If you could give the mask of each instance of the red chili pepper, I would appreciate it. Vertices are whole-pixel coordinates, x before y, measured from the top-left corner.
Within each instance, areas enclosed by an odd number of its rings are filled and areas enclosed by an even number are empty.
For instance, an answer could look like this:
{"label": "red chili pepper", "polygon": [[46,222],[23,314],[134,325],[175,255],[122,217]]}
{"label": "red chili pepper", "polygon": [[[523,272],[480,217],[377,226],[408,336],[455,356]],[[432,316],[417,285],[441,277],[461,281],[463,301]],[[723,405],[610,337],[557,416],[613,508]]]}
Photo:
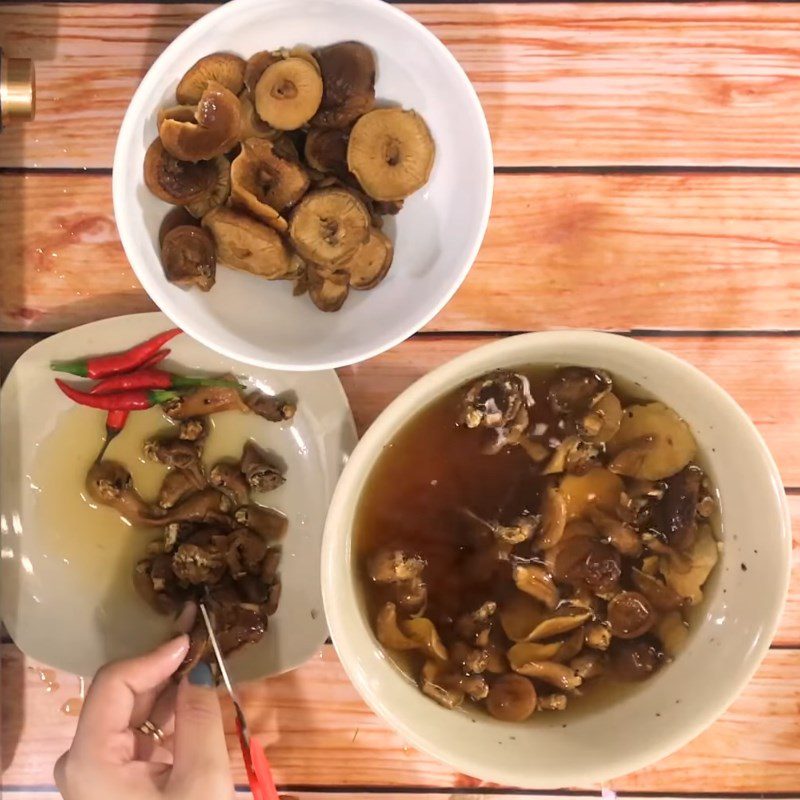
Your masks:
{"label": "red chili pepper", "polygon": [[78,390],[57,378],[56,383],[64,394],[78,404],[109,411],[143,410],[179,397],[178,392],[159,390],[136,390],[106,395],[94,395]]}
{"label": "red chili pepper", "polygon": [[126,410],[120,410],[118,409],[109,411],[106,418],[106,437],[99,454],[96,459],[98,462],[102,460],[109,445],[114,438],[121,433],[131,412]]}
{"label": "red chili pepper", "polygon": [[164,332],[124,352],[81,360],[52,362],[51,369],[55,371],[70,373],[76,376],[97,379],[131,371],[140,367],[158,352],[165,343],[182,332],[179,328],[175,328]]}
{"label": "red chili pepper", "polygon": [[229,380],[182,376],[174,373],[157,369],[144,369],[129,373],[110,377],[101,381],[92,388],[89,393],[93,395],[103,395],[136,389],[182,389],[203,386],[216,386],[236,388],[241,388],[237,382]]}
{"label": "red chili pepper", "polygon": [[154,367],[168,357],[171,352],[171,349],[164,349],[159,351],[141,364],[139,368],[141,369]]}

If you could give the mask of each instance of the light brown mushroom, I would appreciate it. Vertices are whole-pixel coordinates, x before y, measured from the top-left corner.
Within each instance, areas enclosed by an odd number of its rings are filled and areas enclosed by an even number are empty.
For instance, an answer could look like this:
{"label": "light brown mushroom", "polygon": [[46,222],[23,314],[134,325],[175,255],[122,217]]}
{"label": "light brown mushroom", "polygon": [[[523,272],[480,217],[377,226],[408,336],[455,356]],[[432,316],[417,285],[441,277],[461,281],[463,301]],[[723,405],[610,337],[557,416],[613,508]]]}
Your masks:
{"label": "light brown mushroom", "polygon": [[434,141],[423,118],[414,111],[397,108],[383,108],[366,112],[354,125],[349,139],[347,155],[349,169],[356,177],[366,193],[377,200],[391,201],[404,199],[419,189],[427,182],[433,166],[435,151]]}
{"label": "light brown mushroom", "polygon": [[197,104],[210,84],[215,83],[220,84],[231,92],[236,95],[242,90],[244,79],[245,62],[240,57],[226,53],[214,53],[199,59],[183,76],[176,90],[176,96],[179,103],[186,104]]}
{"label": "light brown mushroom", "polygon": [[410,639],[416,643],[418,648],[430,659],[437,659],[444,662],[448,660],[448,652],[441,640],[434,624],[429,618],[419,617],[401,621],[399,624],[401,631]]}
{"label": "light brown mushroom", "polygon": [[195,116],[197,122],[183,122],[173,119],[164,119],[159,128],[159,134],[164,148],[177,159],[192,162],[207,161],[223,154],[229,150],[238,142],[241,128],[240,111],[238,98],[221,84],[210,81],[198,104]]}
{"label": "light brown mushroom", "polygon": [[249,485],[242,472],[240,465],[229,462],[219,462],[213,466],[209,474],[209,483],[229,498],[235,508],[246,505],[249,499]]}
{"label": "light brown mushroom", "polygon": [[592,508],[589,513],[590,518],[603,537],[622,555],[629,558],[636,558],[642,553],[642,543],[638,534],[631,526],[598,508]]}
{"label": "light brown mushroom", "polygon": [[486,701],[486,708],[490,715],[498,719],[509,722],[520,722],[530,717],[537,708],[537,693],[531,681],[520,675],[508,674],[495,681],[490,688]]}
{"label": "light brown mushroom", "polygon": [[239,95],[240,117],[240,141],[244,141],[251,138],[275,140],[282,133],[273,128],[258,117],[252,99],[251,93],[246,91]]}
{"label": "light brown mushroom", "polygon": [[576,436],[569,436],[559,443],[548,462],[542,471],[543,475],[557,474],[566,472],[581,475],[598,465],[599,446],[583,440]]}
{"label": "light brown mushroom", "polygon": [[316,307],[325,312],[335,312],[341,308],[349,294],[349,284],[346,278],[342,281],[324,275],[321,270],[309,266],[306,276],[309,296]]}
{"label": "light brown mushroom", "polygon": [[607,651],[611,643],[612,637],[610,629],[605,625],[601,623],[593,623],[585,626],[585,631],[584,638],[586,646],[592,649],[603,651]]}
{"label": "light brown mushroom", "polygon": [[582,475],[565,475],[559,485],[559,492],[565,498],[567,521],[585,517],[592,508],[598,508],[611,511],[615,509],[619,503],[624,486],[622,481],[617,475],[602,467],[596,467]]}
{"label": "light brown mushroom", "polygon": [[536,708],[540,711],[562,711],[566,710],[568,703],[568,699],[566,695],[562,693],[550,693],[552,694],[538,696]]}
{"label": "light brown mushroom", "polygon": [[559,593],[552,576],[545,567],[535,564],[516,564],[513,568],[513,579],[517,588],[543,603],[549,609],[554,611],[559,601]]}
{"label": "light brown mushroom", "polygon": [[619,431],[608,443],[608,448],[613,458],[610,467],[612,471],[634,478],[650,480],[661,480],[679,472],[694,458],[697,448],[696,443],[687,423],[678,416],[676,412],[659,402],[628,406],[625,410]]}
{"label": "light brown mushroom", "polygon": [[244,85],[249,93],[253,94],[258,81],[264,73],[265,69],[281,59],[281,54],[272,51],[264,50],[255,53],[249,57],[246,63],[244,73]]}
{"label": "light brown mushroom", "polygon": [[153,527],[163,525],[163,510],[151,507],[143,500],[134,487],[131,473],[122,465],[114,461],[103,460],[92,465],[86,477],[86,486],[89,496],[97,503],[111,507],[133,524]]}
{"label": "light brown mushroom", "polygon": [[224,207],[217,207],[204,217],[203,226],[209,230],[216,244],[218,260],[228,266],[271,280],[285,278],[292,274],[296,266],[291,253],[278,233],[271,228],[238,211]]}
{"label": "light brown mushroom", "polygon": [[243,401],[239,391],[232,387],[201,387],[189,393],[163,404],[162,409],[169,418],[176,421],[181,421],[229,410],[235,410],[249,414],[249,408]]}
{"label": "light brown mushroom", "polygon": [[272,210],[281,214],[294,206],[306,192],[309,186],[309,178],[305,170],[298,162],[281,157],[277,152],[272,142],[265,139],[254,138],[243,141],[241,153],[234,159],[231,168],[231,179],[233,190],[234,202],[247,208],[254,213],[264,206],[271,210],[257,215],[268,222],[273,219]]}
{"label": "light brown mushroom", "polygon": [[656,610],[662,612],[672,612],[684,606],[684,600],[675,590],[668,586],[654,574],[648,574],[643,571],[634,568],[631,573],[631,578],[634,585],[639,592],[644,595]]}
{"label": "light brown mushroom", "polygon": [[368,212],[364,204],[351,193],[341,188],[330,188],[309,192],[294,210],[289,229],[289,235],[300,256],[313,264],[332,267],[346,262],[370,236],[370,221]]}
{"label": "light brown mushroom", "polygon": [[214,242],[207,232],[197,225],[183,225],[174,228],[165,235],[161,248],[161,261],[165,276],[169,282],[186,288],[194,286],[205,292],[214,287],[216,272],[216,258]]}
{"label": "light brown mushroom", "polygon": [[622,591],[609,602],[607,610],[608,621],[612,635],[622,639],[632,639],[640,637],[649,631],[656,622],[657,616],[652,606],[645,596],[637,592],[631,591]]}
{"label": "light brown mushroom", "polygon": [[720,557],[718,544],[714,537],[710,526],[703,525],[699,527],[693,547],[686,553],[687,559],[682,559],[666,556],[661,559],[660,567],[668,586],[683,598],[687,598],[691,605],[696,605],[702,600],[703,594],[702,588]]}
{"label": "light brown mushroom", "polygon": [[200,219],[213,209],[221,205],[227,200],[230,193],[231,181],[231,164],[225,156],[218,156],[211,161],[215,172],[215,180],[208,194],[198,200],[187,205],[187,210],[196,218]]}
{"label": "light brown mushroom", "polygon": [[393,245],[391,240],[377,228],[371,227],[366,241],[358,247],[352,256],[342,264],[342,269],[349,275],[349,284],[353,289],[368,290],[375,288],[387,275],[393,261]]}
{"label": "light brown mushroom", "polygon": [[641,681],[651,676],[659,667],[663,660],[663,654],[649,638],[630,640],[616,640],[610,651],[610,665],[614,676],[621,680],[628,681]]}
{"label": "light brown mushroom", "polygon": [[169,509],[173,507],[191,493],[197,490],[197,486],[195,480],[192,475],[181,469],[175,469],[168,472],[163,481],[159,490],[156,502],[159,507],[165,509]]}
{"label": "light brown mushroom", "polygon": [[415,650],[419,648],[417,642],[408,637],[400,630],[397,619],[397,610],[395,604],[387,601],[378,612],[376,620],[376,634],[379,642],[384,646],[394,651]]}
{"label": "light brown mushroom", "polygon": [[671,611],[660,618],[654,629],[655,634],[659,640],[666,655],[672,659],[685,649],[689,634],[689,628],[679,611]]}
{"label": "light brown mushroom", "polygon": [[165,150],[159,138],[148,147],[144,162],[144,181],[149,190],[160,199],[168,203],[184,206],[197,201],[210,193],[216,180],[216,169],[212,163],[193,163],[176,158]]}
{"label": "light brown mushroom", "polygon": [[569,667],[584,681],[596,678],[603,674],[605,667],[605,662],[602,654],[597,651],[586,651],[574,657],[569,663]]}
{"label": "light brown mushroom", "polygon": [[248,407],[255,413],[271,422],[280,422],[292,419],[297,411],[297,405],[296,401],[283,396],[269,395],[257,390],[244,397]]}
{"label": "light brown mushroom", "polygon": [[171,509],[165,512],[161,519],[161,525],[167,525],[174,522],[219,523],[221,519],[226,519],[231,509],[230,500],[214,488],[206,488],[189,496]]}
{"label": "light brown mushroom", "polygon": [[464,702],[465,692],[457,687],[448,689],[439,682],[445,673],[440,663],[435,660],[427,660],[423,666],[420,675],[420,688],[425,695],[430,697],[438,703],[448,709],[456,708]]}
{"label": "light brown mushroom", "polygon": [[554,662],[542,662],[532,661],[514,668],[517,673],[549,684],[563,691],[573,691],[582,685],[583,680],[573,669],[566,665]]}
{"label": "light brown mushroom", "polygon": [[200,460],[200,450],[196,444],[179,438],[156,438],[146,440],[143,447],[144,454],[147,459],[171,468],[177,468],[185,471],[195,484],[195,488],[200,489],[206,486],[206,478],[203,466]]}
{"label": "light brown mushroom", "polygon": [[268,542],[279,542],[284,538],[288,529],[288,521],[285,515],[274,509],[252,504],[241,506],[236,510],[234,515],[236,522],[257,532]]}
{"label": "light brown mushroom", "polygon": [[619,429],[622,421],[623,411],[619,398],[614,394],[610,392],[601,398],[577,421],[579,430],[585,439],[596,444],[605,444],[615,436]]}
{"label": "light brown mushroom", "polygon": [[244,445],[241,462],[241,470],[248,486],[255,491],[265,492],[272,491],[281,486],[286,480],[284,472],[272,462],[265,451],[251,440]]}
{"label": "light brown mushroom", "polygon": [[409,556],[404,551],[395,549],[381,549],[368,559],[367,569],[369,577],[376,583],[395,584],[412,580],[421,576],[426,564],[424,560],[416,556]]}
{"label": "light brown mushroom", "polygon": [[338,43],[317,49],[314,54],[322,76],[323,92],[319,108],[311,121],[312,125],[321,128],[345,128],[373,107],[375,99],[375,61],[371,50],[362,43],[351,41]]}
{"label": "light brown mushroom", "polygon": [[274,62],[266,67],[256,83],[253,94],[255,107],[260,118],[277,130],[296,130],[308,122],[318,109],[322,98],[323,86],[319,71],[305,58],[291,57]]}

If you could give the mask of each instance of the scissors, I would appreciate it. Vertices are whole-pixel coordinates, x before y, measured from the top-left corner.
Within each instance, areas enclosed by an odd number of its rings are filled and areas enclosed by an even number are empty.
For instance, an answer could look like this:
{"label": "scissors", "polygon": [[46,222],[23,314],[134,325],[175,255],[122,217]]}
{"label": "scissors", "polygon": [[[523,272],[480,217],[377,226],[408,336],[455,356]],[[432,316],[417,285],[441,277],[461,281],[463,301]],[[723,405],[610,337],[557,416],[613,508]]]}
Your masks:
{"label": "scissors", "polygon": [[236,728],[250,787],[254,800],[280,800],[264,750],[256,738],[250,736],[247,724],[241,706],[233,689],[205,604],[200,601],[199,606],[201,611],[222,679],[234,706],[236,717]]}

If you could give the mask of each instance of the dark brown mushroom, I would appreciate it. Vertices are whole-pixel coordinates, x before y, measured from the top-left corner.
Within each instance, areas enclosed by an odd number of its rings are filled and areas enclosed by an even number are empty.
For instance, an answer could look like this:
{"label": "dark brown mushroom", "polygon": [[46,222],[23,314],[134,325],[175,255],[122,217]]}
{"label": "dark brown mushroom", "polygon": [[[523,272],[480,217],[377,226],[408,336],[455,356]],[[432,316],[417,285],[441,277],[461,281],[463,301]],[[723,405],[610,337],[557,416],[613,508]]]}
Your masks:
{"label": "dark brown mushroom", "polygon": [[383,549],[372,555],[368,560],[367,569],[370,578],[377,583],[387,583],[391,584],[405,582],[420,577],[426,565],[425,561],[417,556],[409,556],[401,550]]}
{"label": "dark brown mushroom", "polygon": [[[160,139],[165,150],[176,158],[183,161],[194,162],[202,161],[207,162],[227,152],[238,142],[241,126],[239,101],[236,95],[219,83],[211,81],[204,90],[195,114],[196,122],[184,122],[168,118],[162,122],[159,128]],[[216,171],[213,163],[211,167],[216,179]]]}
{"label": "dark brown mushroom", "polygon": [[220,607],[217,614],[219,633],[217,637],[218,643],[224,655],[227,655],[245,644],[258,642],[264,635],[267,625],[267,615],[256,605],[245,603],[227,604]]}
{"label": "dark brown mushroom", "polygon": [[199,445],[203,443],[208,436],[209,432],[209,425],[207,419],[199,417],[197,418],[191,418],[183,420],[178,427],[178,438],[187,441],[196,443]]}
{"label": "dark brown mushroom", "polygon": [[213,165],[206,162],[194,163],[177,158],[166,151],[160,139],[156,139],[149,147],[146,153],[144,163],[144,181],[149,190],[160,199],[168,203],[184,206],[197,201],[210,192],[216,179],[216,171]]}
{"label": "dark brown mushroom", "polygon": [[260,575],[262,581],[268,584],[272,584],[278,577],[278,571],[281,560],[281,550],[276,547],[268,547],[262,562]]}
{"label": "dark brown mushroom", "polygon": [[349,129],[328,129],[311,129],[305,140],[304,155],[309,166],[323,173],[330,173],[343,180],[349,178],[349,172],[347,166],[347,148],[349,137]]}
{"label": "dark brown mushroom", "polygon": [[237,585],[243,597],[248,603],[263,604],[268,601],[270,593],[270,585],[265,582],[258,577],[248,574],[240,577],[237,581]]}
{"label": "dark brown mushroom", "polygon": [[344,279],[340,280],[324,275],[322,270],[309,267],[306,274],[308,293],[310,298],[317,308],[325,312],[337,312],[342,306],[349,295],[349,284],[346,273],[342,273]]}
{"label": "dark brown mushroom", "polygon": [[197,104],[210,84],[215,83],[220,84],[237,96],[242,89],[244,84],[245,64],[243,59],[232,54],[224,53],[214,53],[199,59],[183,76],[176,89],[176,97],[179,103],[188,104]]}
{"label": "dark brown mushroom", "polygon": [[244,403],[238,390],[231,387],[201,387],[189,393],[166,403],[161,406],[165,414],[172,420],[181,421],[229,410],[234,410],[246,413],[250,411],[249,407]]}
{"label": "dark brown mushroom", "polygon": [[286,480],[284,472],[271,462],[266,452],[251,440],[244,445],[241,462],[241,470],[249,487],[255,491],[266,492],[271,491],[281,486]]}
{"label": "dark brown mushroom", "polygon": [[347,41],[317,49],[314,53],[322,75],[323,92],[318,111],[311,120],[311,125],[322,128],[344,128],[373,107],[375,100],[375,61],[371,50],[361,42]]}
{"label": "dark brown mushroom", "polygon": [[247,574],[254,575],[261,575],[261,566],[267,552],[267,545],[259,535],[246,528],[238,528],[229,536],[227,551],[225,555],[227,564],[232,576],[237,579]]}
{"label": "dark brown mushroom", "polygon": [[528,380],[524,375],[500,371],[475,382],[467,392],[465,397],[462,418],[468,428],[484,427],[495,429],[507,428],[515,423],[522,411],[533,404]]}
{"label": "dark brown mushroom", "polygon": [[235,518],[238,523],[255,531],[268,542],[279,542],[285,537],[288,527],[288,521],[285,515],[273,509],[253,504],[239,507],[235,513]]}
{"label": "dark brown mushroom", "polygon": [[152,507],[143,500],[134,487],[130,472],[122,465],[116,462],[105,460],[93,464],[86,476],[86,486],[89,496],[99,504],[112,507],[133,524],[153,527],[165,524],[162,509]]}
{"label": "dark brown mushroom", "polygon": [[173,522],[200,522],[217,523],[229,513],[231,507],[229,499],[214,488],[207,488],[190,496],[164,514],[160,521],[163,526]]}
{"label": "dark brown mushroom", "polygon": [[553,411],[559,414],[566,414],[577,415],[586,411],[595,403],[611,390],[612,384],[611,377],[603,371],[579,367],[568,367],[559,371],[555,379],[548,389],[548,400]]}
{"label": "dark brown mushroom", "polygon": [[185,583],[193,585],[215,584],[222,578],[226,567],[225,556],[221,551],[212,545],[208,547],[202,547],[195,544],[185,543],[179,545],[172,556],[172,569],[179,580]]}
{"label": "dark brown mushroom", "polygon": [[196,444],[179,438],[153,438],[147,440],[144,445],[144,454],[147,459],[165,466],[182,470],[192,479],[197,490],[203,488],[207,482],[203,466],[200,460],[200,450]]}
{"label": "dark brown mushroom", "polygon": [[165,238],[169,232],[178,227],[186,225],[197,226],[197,219],[191,214],[185,206],[176,206],[168,211],[163,220],[159,229],[159,248],[163,247],[163,243]]}
{"label": "dark brown mushroom", "polygon": [[245,66],[244,75],[244,84],[249,93],[254,93],[257,84],[265,69],[280,60],[280,54],[270,51],[265,50],[257,52],[248,58]]}
{"label": "dark brown mushroom", "polygon": [[165,509],[171,509],[178,503],[189,495],[197,490],[197,485],[194,477],[187,471],[180,469],[175,469],[168,472],[163,481],[159,490],[156,502],[159,507]]}
{"label": "dark brown mushroom", "polygon": [[503,676],[493,683],[486,699],[486,707],[491,716],[507,722],[520,722],[531,716],[537,708],[537,694],[533,684],[529,679],[521,675],[508,674]]}
{"label": "dark brown mushroom", "polygon": [[685,601],[676,591],[654,575],[649,575],[638,569],[632,569],[631,576],[633,583],[640,593],[645,596],[655,609],[662,612],[674,611],[685,605]]}
{"label": "dark brown mushroom", "polygon": [[268,616],[272,616],[277,612],[282,592],[282,583],[280,580],[276,580],[270,587],[268,600],[264,608],[264,613]]}
{"label": "dark brown mushroom", "polygon": [[211,236],[198,225],[183,225],[172,229],[164,238],[161,250],[161,261],[167,281],[180,286],[187,287],[195,286],[202,291],[208,291],[215,285],[216,265],[215,247]]}
{"label": "dark brown mushroom", "polygon": [[271,422],[280,422],[292,419],[296,413],[297,407],[297,403],[283,397],[272,395],[268,395],[260,391],[256,390],[245,397],[245,402],[250,409],[255,413]]}
{"label": "dark brown mushroom", "polygon": [[613,673],[618,678],[625,681],[641,681],[651,676],[659,667],[663,660],[663,654],[654,642],[647,638],[632,640],[618,640],[614,642],[610,652],[610,662]]}
{"label": "dark brown mushroom", "polygon": [[209,483],[227,496],[233,504],[234,509],[246,505],[249,499],[249,486],[239,464],[228,462],[219,462],[213,466],[209,474]]}
{"label": "dark brown mushroom", "polygon": [[554,560],[553,574],[557,581],[564,581],[576,587],[585,586],[594,593],[602,596],[614,593],[618,586],[621,574],[621,561],[619,553],[609,545],[591,537],[581,536],[574,536],[559,543]]}
{"label": "dark brown mushroom", "polygon": [[623,639],[632,639],[637,638],[648,632],[656,622],[657,617],[651,604],[645,596],[637,592],[631,591],[623,591],[618,594],[609,602],[607,610],[608,621],[613,635]]}
{"label": "dark brown mushroom", "polygon": [[666,489],[660,502],[655,506],[653,527],[663,535],[670,546],[678,550],[684,551],[690,549],[695,541],[697,529],[696,515],[703,475],[699,467],[689,466],[666,480]]}

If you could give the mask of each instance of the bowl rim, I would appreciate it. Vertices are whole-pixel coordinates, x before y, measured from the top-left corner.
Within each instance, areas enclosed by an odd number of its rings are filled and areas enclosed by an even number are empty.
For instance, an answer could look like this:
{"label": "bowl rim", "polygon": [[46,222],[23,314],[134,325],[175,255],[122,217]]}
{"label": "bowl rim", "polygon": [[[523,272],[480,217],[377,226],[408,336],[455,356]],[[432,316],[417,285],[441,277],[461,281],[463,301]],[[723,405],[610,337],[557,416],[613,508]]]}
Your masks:
{"label": "bowl rim", "polygon": [[[349,525],[345,534],[339,518],[355,512],[364,483],[385,443],[403,426],[398,416],[410,406],[420,408],[454,387],[485,372],[487,360],[524,363],[530,347],[564,345],[594,347],[617,347],[654,365],[667,364],[681,369],[717,403],[722,403],[735,414],[741,427],[741,435],[750,439],[763,456],[770,483],[776,490],[771,501],[777,504],[782,527],[776,532],[784,544],[783,571],[775,576],[776,604],[773,616],[764,627],[764,633],[748,650],[749,668],[691,723],[675,728],[653,743],[647,743],[633,755],[626,756],[624,768],[616,758],[614,767],[576,774],[572,783],[587,784],[607,781],[649,766],[686,745],[719,718],[739,696],[761,664],[775,636],[788,593],[792,560],[792,534],[790,512],[779,470],[768,447],[752,420],[727,391],[688,361],[668,351],[628,336],[588,330],[523,333],[473,348],[435,368],[416,380],[385,408],[361,438],[340,478],[330,503],[323,536],[321,577],[323,599],[331,639],[347,676],[368,706],[418,749],[468,775],[476,775],[474,763],[446,746],[420,733],[396,715],[392,705],[381,698],[356,652],[355,641],[371,633],[361,617],[356,621],[341,613],[338,598],[341,563],[350,563],[352,537]],[[482,764],[478,778],[503,784],[545,790],[563,788],[565,781],[530,776],[522,764],[518,770]]]}
{"label": "bowl rim", "polygon": [[[362,362],[393,348],[426,326],[452,298],[463,282],[476,260],[488,227],[494,188],[494,161],[491,137],[485,113],[475,88],[458,60],[439,38],[422,23],[400,9],[382,0],[348,0],[368,7],[389,18],[392,23],[409,28],[450,64],[464,94],[464,100],[482,123],[478,132],[482,141],[480,156],[486,184],[480,218],[474,229],[474,240],[459,272],[454,274],[450,286],[432,306],[423,313],[414,315],[402,328],[401,332],[386,341],[347,357],[289,363],[268,357],[246,356],[206,335],[202,326],[195,324],[193,315],[177,313],[172,301],[163,295],[162,277],[129,255],[135,252],[135,234],[123,167],[137,127],[150,111],[145,105],[145,98],[159,81],[165,63],[184,48],[185,42],[213,29],[218,19],[247,12],[251,8],[262,9],[281,0],[230,0],[192,23],[175,38],[154,61],[141,81],[129,103],[117,136],[112,168],[112,197],[115,220],[126,257],[146,292],[160,310],[200,343],[220,354],[254,366],[287,371],[314,371],[337,368]],[[293,0],[297,4],[307,0]]]}

